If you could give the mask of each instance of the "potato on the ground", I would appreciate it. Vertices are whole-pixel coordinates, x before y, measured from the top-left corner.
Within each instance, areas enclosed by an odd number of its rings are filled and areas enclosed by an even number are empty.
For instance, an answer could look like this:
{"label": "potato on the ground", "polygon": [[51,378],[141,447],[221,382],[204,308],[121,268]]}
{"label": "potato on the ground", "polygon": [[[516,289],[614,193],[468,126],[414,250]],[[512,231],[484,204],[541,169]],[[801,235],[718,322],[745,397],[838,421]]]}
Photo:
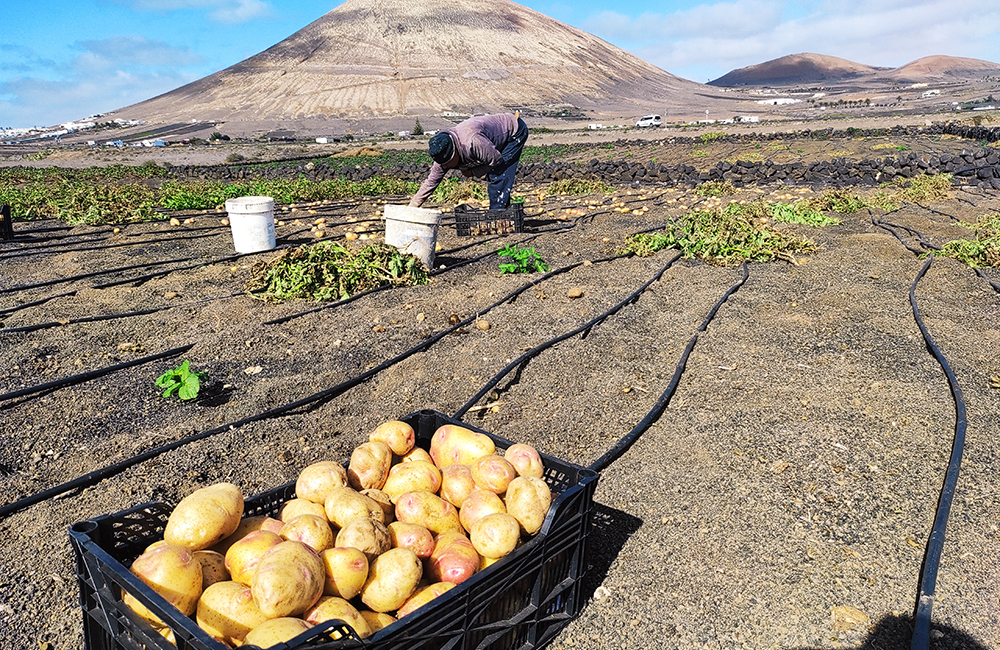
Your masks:
{"label": "potato on the ground", "polygon": [[362,518],[370,518],[378,520],[384,523],[385,514],[383,509],[379,503],[349,487],[339,487],[330,491],[325,505],[325,509],[328,520],[338,528],[342,528],[355,519]]}
{"label": "potato on the ground", "polygon": [[350,625],[360,638],[366,638],[372,634],[367,622],[353,605],[343,598],[331,596],[323,596],[316,604],[304,613],[303,619],[312,625],[316,625],[329,620],[338,619]]}
{"label": "potato on the ground", "polygon": [[324,595],[335,596],[349,600],[359,593],[367,578],[369,570],[369,563],[367,557],[361,550],[350,547],[335,547],[324,551],[320,555],[325,568]]}
{"label": "potato on the ground", "polygon": [[229,572],[225,565],[225,556],[217,551],[207,550],[194,551],[194,557],[202,564],[202,574],[203,578],[202,587],[203,591],[213,584],[219,582],[231,580]]}
{"label": "potato on the ground", "polygon": [[292,617],[280,617],[267,620],[249,632],[246,636],[242,645],[254,645],[266,649],[278,644],[287,642],[314,626],[300,618]]}
{"label": "potato on the ground", "polygon": [[233,581],[225,581],[216,583],[204,591],[197,605],[196,621],[200,627],[215,639],[231,646],[239,645],[250,631],[267,620],[254,601],[249,587]]}
{"label": "potato on the ground", "polygon": [[504,557],[516,548],[520,538],[520,525],[514,517],[508,514],[503,513],[484,516],[474,523],[469,533],[470,540],[479,555],[495,559]]}
{"label": "potato on the ground", "polygon": [[544,521],[552,500],[552,494],[547,483],[540,478],[520,476],[511,482],[505,495],[504,500],[508,514],[512,515],[519,523],[524,534],[533,535],[539,531]]}
{"label": "potato on the ground", "polygon": [[371,610],[359,610],[361,615],[368,624],[372,634],[376,633],[385,627],[395,622],[396,618],[386,613],[370,611]]}
{"label": "potato on the ground", "polygon": [[457,425],[443,425],[436,430],[432,437],[430,448],[430,454],[435,464],[442,469],[452,464],[458,464],[471,465],[480,458],[496,454],[495,442],[488,436]]}
{"label": "potato on the ground", "polygon": [[306,544],[318,552],[331,548],[335,545],[335,536],[325,516],[319,516],[312,514],[303,514],[287,521],[280,534],[283,539],[291,541],[299,541]]}
{"label": "potato on the ground", "polygon": [[415,433],[412,426],[404,422],[395,420],[385,422],[378,426],[369,436],[369,441],[379,441],[385,443],[396,456],[403,456],[412,450],[415,444]]}
{"label": "potato on the ground", "polygon": [[335,543],[336,547],[350,547],[355,548],[363,552],[370,562],[375,557],[391,548],[389,533],[385,525],[379,521],[368,518],[358,518],[350,522],[338,532]]}
{"label": "potato on the ground", "polygon": [[279,510],[278,517],[282,522],[287,522],[296,517],[305,514],[311,514],[326,518],[324,504],[315,502],[301,498],[296,498],[290,500],[283,504]]}
{"label": "potato on the ground", "polygon": [[438,582],[417,590],[398,610],[397,615],[401,618],[405,616],[433,600],[456,586],[454,583],[446,582]]}
{"label": "potato on the ground", "polygon": [[256,572],[250,585],[253,597],[262,613],[269,618],[300,615],[317,601],[322,594],[325,581],[325,567],[318,554],[310,547],[300,542],[284,541],[265,553],[258,563]]}
{"label": "potato on the ground", "polygon": [[544,467],[540,454],[531,445],[517,443],[510,446],[504,453],[504,457],[516,470],[519,476],[531,476],[537,478],[542,478],[544,473]]}
{"label": "potato on the ground", "polygon": [[420,460],[433,463],[433,460],[427,450],[420,447],[414,447],[411,451],[401,457],[399,462],[411,462],[416,460]]}
{"label": "potato on the ground", "polygon": [[404,463],[400,463],[391,467],[382,490],[394,502],[402,494],[417,490],[423,490],[436,493],[440,489],[442,480],[442,473],[433,463],[418,460]]}
{"label": "potato on the ground", "polygon": [[[185,615],[189,615],[194,612],[202,590],[202,566],[191,550],[182,545],[168,544],[156,545],[136,559],[131,566],[131,572]],[[127,592],[123,592],[123,601],[141,617],[158,627],[163,627],[165,623]]]}
{"label": "potato on the ground", "polygon": [[438,534],[448,531],[463,529],[456,508],[450,503],[430,492],[418,490],[401,495],[396,502],[396,519],[405,523],[417,524],[426,527],[434,534]]}
{"label": "potato on the ground", "polygon": [[234,543],[242,539],[251,533],[260,530],[266,530],[278,534],[285,523],[280,520],[266,516],[253,516],[242,519],[236,530],[231,534],[210,548],[224,555]]}
{"label": "potato on the ground", "polygon": [[437,582],[450,582],[456,584],[460,584],[470,577],[478,570],[480,563],[480,557],[469,539],[462,532],[448,532],[440,535],[436,538],[435,548],[427,562],[428,579]]}
{"label": "potato on the ground", "polygon": [[366,496],[376,502],[382,507],[384,514],[383,523],[388,524],[395,520],[395,508],[394,503],[387,493],[382,490],[372,489],[361,490],[360,494]]}
{"label": "potato on the ground", "polygon": [[350,462],[347,469],[349,485],[358,491],[366,489],[382,489],[392,463],[392,452],[388,445],[380,441],[370,441],[357,446],[353,451]]}
{"label": "potato on the ground", "polygon": [[349,485],[346,470],[340,463],[332,461],[319,461],[304,468],[300,473],[296,481],[295,490],[296,496],[301,499],[305,499],[320,504],[324,504],[331,489],[336,486],[343,487]]}
{"label": "potato on the ground", "polygon": [[259,530],[251,533],[231,546],[225,557],[225,565],[229,572],[232,580],[249,586],[257,569],[260,558],[271,549],[282,542],[282,538],[271,531]]}
{"label": "potato on the ground", "polygon": [[519,475],[513,465],[503,458],[497,455],[491,455],[479,459],[469,467],[476,485],[481,488],[500,495],[505,493],[510,482]]}
{"label": "potato on the ground", "polygon": [[443,498],[459,508],[475,487],[475,482],[469,465],[453,464],[441,469],[442,479],[439,494]]}
{"label": "potato on the ground", "polygon": [[470,532],[475,522],[487,515],[506,513],[506,508],[502,499],[495,493],[477,487],[473,489],[469,496],[461,505],[459,512],[460,521],[465,531]]}
{"label": "potato on the ground", "polygon": [[171,544],[179,544],[193,550],[205,549],[222,540],[233,533],[239,525],[243,514],[244,501],[242,492],[238,486],[230,483],[218,483],[197,490],[182,499],[169,516],[164,532],[164,540]]}
{"label": "potato on the ground", "polygon": [[420,525],[396,521],[387,526],[390,538],[391,547],[404,547],[413,550],[420,559],[429,558],[434,546],[434,537],[430,530]]}
{"label": "potato on the ground", "polygon": [[413,551],[405,548],[393,548],[378,556],[371,563],[368,577],[361,591],[362,602],[375,612],[385,612],[396,611],[410,596],[421,579],[423,571],[422,563]]}

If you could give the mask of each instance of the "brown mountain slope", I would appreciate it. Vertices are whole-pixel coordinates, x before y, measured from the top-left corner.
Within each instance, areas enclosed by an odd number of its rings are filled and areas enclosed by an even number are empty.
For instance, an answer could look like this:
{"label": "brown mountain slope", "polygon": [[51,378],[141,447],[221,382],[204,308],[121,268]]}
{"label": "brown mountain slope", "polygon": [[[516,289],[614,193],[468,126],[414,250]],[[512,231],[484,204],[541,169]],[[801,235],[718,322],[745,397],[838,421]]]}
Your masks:
{"label": "brown mountain slope", "polygon": [[939,81],[937,80],[980,78],[984,76],[1000,74],[1000,64],[978,59],[937,55],[933,55],[918,59],[899,67],[884,75],[894,80],[912,82]]}
{"label": "brown mountain slope", "polygon": [[734,70],[719,78],[709,82],[709,85],[729,87],[744,85],[786,85],[836,81],[860,77],[875,73],[879,69],[836,57],[811,53],[799,53],[781,57],[770,61]]}
{"label": "brown mountain slope", "polygon": [[694,91],[713,92],[702,85],[675,77],[593,36],[507,0],[348,0],[316,21],[267,50],[229,68],[153,99],[116,111],[116,116],[162,122],[200,120],[266,122],[316,117],[350,119],[438,114],[442,112],[481,113],[512,107],[542,107],[566,102],[585,109],[631,108],[630,113],[654,106],[670,109],[670,101],[681,107]]}

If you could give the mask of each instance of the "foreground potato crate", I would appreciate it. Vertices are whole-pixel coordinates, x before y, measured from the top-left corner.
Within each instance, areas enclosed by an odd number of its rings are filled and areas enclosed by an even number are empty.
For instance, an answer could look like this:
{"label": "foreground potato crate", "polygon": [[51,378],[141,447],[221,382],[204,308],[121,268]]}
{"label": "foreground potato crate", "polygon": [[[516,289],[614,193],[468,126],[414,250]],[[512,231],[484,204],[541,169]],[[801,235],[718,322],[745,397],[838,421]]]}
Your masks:
{"label": "foreground potato crate", "polygon": [[508,209],[495,211],[476,209],[464,204],[455,207],[456,232],[458,236],[476,236],[500,234],[524,233],[524,209],[522,203],[512,203]]}
{"label": "foreground potato crate", "polygon": [[[378,650],[524,650],[545,647],[580,610],[584,600],[581,593],[597,475],[594,471],[542,454],[546,481],[556,496],[540,531],[531,540],[494,565],[365,640],[360,640],[349,626],[332,621],[313,628],[286,644],[272,646],[281,650],[359,648]],[[84,646],[87,650],[148,649],[173,650],[175,646],[123,604],[121,594],[126,590],[168,624],[180,650],[224,650],[228,647],[212,638],[131,573],[128,568],[149,544],[160,539],[173,506],[153,501],[121,512],[76,523],[68,530],[75,555],[84,625]],[[436,412],[423,410],[402,418],[415,429],[418,445],[426,449],[435,430],[445,424],[456,424],[491,436],[499,450],[506,450],[513,442]],[[294,493],[294,482],[246,499],[244,516],[273,515]]]}

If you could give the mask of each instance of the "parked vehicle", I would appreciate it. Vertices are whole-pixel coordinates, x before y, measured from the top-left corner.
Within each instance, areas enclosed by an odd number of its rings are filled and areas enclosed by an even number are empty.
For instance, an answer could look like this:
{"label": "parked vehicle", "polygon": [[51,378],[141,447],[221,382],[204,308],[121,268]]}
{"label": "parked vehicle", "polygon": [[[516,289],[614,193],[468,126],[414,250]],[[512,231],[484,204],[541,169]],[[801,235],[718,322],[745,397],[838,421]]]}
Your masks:
{"label": "parked vehicle", "polygon": [[661,126],[661,115],[648,115],[643,117],[636,122],[635,126],[640,128],[647,127],[657,127]]}

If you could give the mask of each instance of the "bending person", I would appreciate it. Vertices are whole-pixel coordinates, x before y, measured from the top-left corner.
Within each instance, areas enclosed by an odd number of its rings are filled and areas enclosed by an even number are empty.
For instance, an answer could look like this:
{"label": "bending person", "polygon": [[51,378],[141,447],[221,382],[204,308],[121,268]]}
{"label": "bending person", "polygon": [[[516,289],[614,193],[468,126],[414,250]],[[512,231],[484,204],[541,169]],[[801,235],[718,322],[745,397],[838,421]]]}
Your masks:
{"label": "bending person", "polygon": [[488,193],[491,210],[502,210],[509,207],[517,165],[529,132],[525,122],[516,114],[505,113],[473,117],[460,123],[453,128],[434,135],[429,141],[429,153],[434,162],[428,176],[409,203],[410,207],[420,207],[433,192],[450,169],[459,169],[465,177],[486,177],[488,181]]}

